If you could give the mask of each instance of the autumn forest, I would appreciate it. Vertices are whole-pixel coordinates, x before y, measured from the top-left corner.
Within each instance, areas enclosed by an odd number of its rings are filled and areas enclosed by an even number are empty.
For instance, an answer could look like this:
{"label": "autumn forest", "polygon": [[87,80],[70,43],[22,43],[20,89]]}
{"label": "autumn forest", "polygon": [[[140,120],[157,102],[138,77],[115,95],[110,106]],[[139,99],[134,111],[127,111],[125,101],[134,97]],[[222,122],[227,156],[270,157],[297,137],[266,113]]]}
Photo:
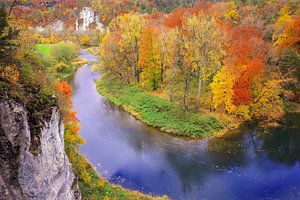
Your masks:
{"label": "autumn forest", "polygon": [[43,199],[187,199],[300,199],[300,115],[300,1],[294,0],[136,0],[1,0],[0,5],[0,199]]}

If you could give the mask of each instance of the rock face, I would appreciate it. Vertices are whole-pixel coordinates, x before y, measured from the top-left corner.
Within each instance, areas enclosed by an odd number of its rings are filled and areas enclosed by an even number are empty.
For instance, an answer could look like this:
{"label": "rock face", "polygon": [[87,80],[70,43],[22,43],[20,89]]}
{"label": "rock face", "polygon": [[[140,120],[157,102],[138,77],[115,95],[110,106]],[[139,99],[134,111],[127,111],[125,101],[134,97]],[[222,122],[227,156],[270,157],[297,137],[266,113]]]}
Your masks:
{"label": "rock face", "polygon": [[46,121],[40,133],[40,153],[36,154],[32,154],[30,150],[31,142],[31,134],[28,121],[27,112],[23,106],[12,100],[6,99],[0,99],[0,200],[16,199],[56,200],[81,199],[81,196],[76,178],[64,150],[64,127],[58,109],[54,107],[52,110],[52,114],[50,119]]}
{"label": "rock face", "polygon": [[[84,7],[80,13],[79,19],[76,20],[76,31],[81,32],[91,31],[94,30],[98,30],[102,31],[104,27],[104,25],[103,24],[99,22],[99,16],[95,13],[91,7]],[[93,24],[94,28],[90,29]]]}

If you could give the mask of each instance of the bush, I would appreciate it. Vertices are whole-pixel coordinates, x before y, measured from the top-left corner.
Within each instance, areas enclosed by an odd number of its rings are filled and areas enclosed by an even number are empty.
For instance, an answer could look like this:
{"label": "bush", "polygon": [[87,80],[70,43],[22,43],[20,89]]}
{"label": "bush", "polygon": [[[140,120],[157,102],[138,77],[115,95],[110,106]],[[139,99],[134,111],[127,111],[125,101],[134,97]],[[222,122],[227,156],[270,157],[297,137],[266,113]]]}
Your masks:
{"label": "bush", "polygon": [[88,45],[90,42],[90,37],[87,35],[85,35],[81,38],[80,43],[83,45]]}
{"label": "bush", "polygon": [[51,45],[50,54],[57,64],[58,63],[62,62],[66,64],[71,64],[71,62],[79,56],[78,50],[76,46],[73,42],[61,42],[52,46]]}

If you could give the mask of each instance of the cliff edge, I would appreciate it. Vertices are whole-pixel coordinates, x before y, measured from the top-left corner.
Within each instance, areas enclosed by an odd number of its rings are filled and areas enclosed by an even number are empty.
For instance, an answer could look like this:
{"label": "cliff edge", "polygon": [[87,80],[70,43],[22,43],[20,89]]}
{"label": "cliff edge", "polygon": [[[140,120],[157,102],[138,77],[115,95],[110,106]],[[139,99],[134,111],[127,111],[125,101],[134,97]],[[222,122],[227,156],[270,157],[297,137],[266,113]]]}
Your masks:
{"label": "cliff edge", "polygon": [[[36,133],[31,133],[28,115],[28,111],[20,104],[8,98],[1,98],[0,101],[0,195],[0,200],[16,199],[20,200],[24,199],[55,200],[81,199],[81,194],[78,185],[77,179],[74,174],[70,163],[64,149],[64,126],[59,111],[57,107],[52,107],[48,119],[42,119],[43,124],[41,129]],[[33,152],[32,149],[38,149],[38,152]]]}

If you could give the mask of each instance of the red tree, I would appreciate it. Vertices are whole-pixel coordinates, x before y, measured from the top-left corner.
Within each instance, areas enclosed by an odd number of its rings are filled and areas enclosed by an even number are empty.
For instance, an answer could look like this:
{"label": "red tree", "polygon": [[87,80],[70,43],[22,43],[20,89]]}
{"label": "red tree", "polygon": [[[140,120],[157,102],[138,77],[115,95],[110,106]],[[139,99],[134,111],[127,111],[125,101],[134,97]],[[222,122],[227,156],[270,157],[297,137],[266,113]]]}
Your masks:
{"label": "red tree", "polygon": [[251,86],[254,76],[260,76],[264,68],[265,64],[266,55],[265,44],[262,38],[262,32],[253,25],[243,25],[239,27],[232,30],[228,50],[227,49],[228,56],[225,62],[230,68],[234,74],[238,77],[233,86],[233,91],[234,95],[233,98],[235,105],[246,105],[252,102],[251,94]]}

